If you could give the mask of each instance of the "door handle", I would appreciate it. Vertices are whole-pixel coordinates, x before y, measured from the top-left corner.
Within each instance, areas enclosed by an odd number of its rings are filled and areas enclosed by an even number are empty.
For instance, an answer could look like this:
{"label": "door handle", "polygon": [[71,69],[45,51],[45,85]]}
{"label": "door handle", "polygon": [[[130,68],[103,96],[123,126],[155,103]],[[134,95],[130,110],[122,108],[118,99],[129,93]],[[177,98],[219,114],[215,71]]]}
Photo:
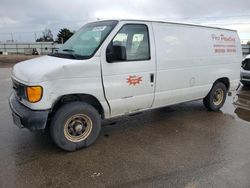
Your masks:
{"label": "door handle", "polygon": [[154,83],[154,73],[151,73],[150,76],[150,83]]}

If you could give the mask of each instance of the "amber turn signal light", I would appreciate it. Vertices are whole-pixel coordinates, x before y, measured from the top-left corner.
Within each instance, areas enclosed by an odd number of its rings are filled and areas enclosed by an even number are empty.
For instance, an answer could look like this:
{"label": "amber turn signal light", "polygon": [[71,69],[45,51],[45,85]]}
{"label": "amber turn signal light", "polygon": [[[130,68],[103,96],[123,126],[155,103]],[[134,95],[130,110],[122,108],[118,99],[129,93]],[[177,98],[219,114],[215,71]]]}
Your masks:
{"label": "amber turn signal light", "polygon": [[40,86],[28,86],[26,89],[27,100],[32,103],[34,103],[40,101],[42,97],[42,87]]}

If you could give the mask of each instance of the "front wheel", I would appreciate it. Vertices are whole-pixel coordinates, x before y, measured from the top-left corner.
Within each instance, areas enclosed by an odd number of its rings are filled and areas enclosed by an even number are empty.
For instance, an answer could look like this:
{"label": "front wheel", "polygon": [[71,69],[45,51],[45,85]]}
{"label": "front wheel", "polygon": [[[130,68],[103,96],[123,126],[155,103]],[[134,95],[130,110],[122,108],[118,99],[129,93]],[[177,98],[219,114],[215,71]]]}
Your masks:
{"label": "front wheel", "polygon": [[51,136],[56,145],[62,149],[68,151],[74,151],[81,148],[87,147],[95,142],[100,132],[101,128],[101,119],[100,115],[95,108],[90,105],[86,103],[80,102],[73,102],[65,105],[60,108],[55,114],[52,119],[50,129]]}
{"label": "front wheel", "polygon": [[206,97],[203,100],[203,102],[206,108],[211,111],[218,111],[224,104],[226,99],[227,89],[224,83],[218,82],[219,83],[215,83],[213,87]]}

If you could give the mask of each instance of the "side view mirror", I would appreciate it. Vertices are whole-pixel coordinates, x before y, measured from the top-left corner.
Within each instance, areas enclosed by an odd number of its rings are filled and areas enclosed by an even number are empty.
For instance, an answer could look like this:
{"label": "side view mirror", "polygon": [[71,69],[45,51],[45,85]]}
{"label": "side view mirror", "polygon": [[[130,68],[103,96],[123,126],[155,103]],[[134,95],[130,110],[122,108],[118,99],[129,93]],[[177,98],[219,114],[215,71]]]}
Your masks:
{"label": "side view mirror", "polygon": [[113,46],[111,42],[110,44],[107,48],[106,53],[106,58],[107,62],[113,62],[122,61],[126,61],[127,57],[126,52],[126,48],[124,46],[120,46],[116,45]]}

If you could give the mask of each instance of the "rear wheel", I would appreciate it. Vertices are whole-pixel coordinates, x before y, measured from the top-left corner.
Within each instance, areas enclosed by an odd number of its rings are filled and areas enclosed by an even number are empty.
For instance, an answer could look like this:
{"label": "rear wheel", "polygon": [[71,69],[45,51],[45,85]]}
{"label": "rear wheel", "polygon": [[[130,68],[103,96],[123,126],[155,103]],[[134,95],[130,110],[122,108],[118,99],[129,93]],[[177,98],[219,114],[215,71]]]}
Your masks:
{"label": "rear wheel", "polygon": [[213,87],[206,97],[203,100],[203,102],[206,108],[211,111],[217,111],[224,105],[226,98],[227,90],[226,85],[220,82],[216,82]]}
{"label": "rear wheel", "polygon": [[51,136],[56,145],[62,149],[68,151],[74,151],[81,148],[87,147],[95,142],[100,132],[101,128],[101,119],[100,115],[95,108],[90,105],[86,103],[78,102],[73,102],[63,106],[57,111],[52,119],[50,130]]}

